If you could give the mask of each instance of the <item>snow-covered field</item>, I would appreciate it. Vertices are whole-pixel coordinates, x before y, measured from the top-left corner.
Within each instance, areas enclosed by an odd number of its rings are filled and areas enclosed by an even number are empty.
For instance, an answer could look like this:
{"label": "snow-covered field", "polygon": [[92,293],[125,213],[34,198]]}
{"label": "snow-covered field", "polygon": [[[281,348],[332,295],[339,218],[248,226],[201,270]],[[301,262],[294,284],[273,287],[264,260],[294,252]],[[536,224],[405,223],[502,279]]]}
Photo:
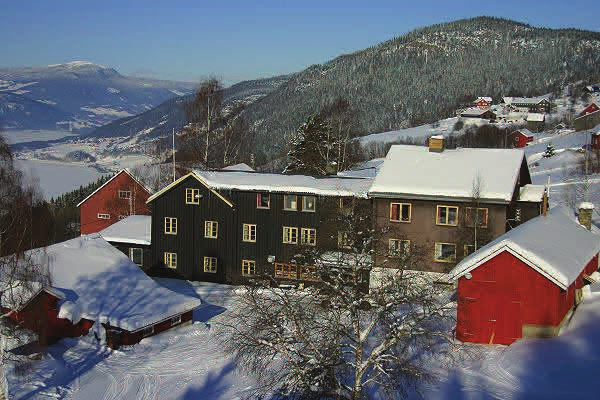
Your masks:
{"label": "snow-covered field", "polygon": [[1,133],[6,139],[9,144],[13,144],[30,142],[35,141],[46,141],[58,139],[69,136],[73,135],[71,132],[63,130],[22,130],[8,129],[1,132]]}

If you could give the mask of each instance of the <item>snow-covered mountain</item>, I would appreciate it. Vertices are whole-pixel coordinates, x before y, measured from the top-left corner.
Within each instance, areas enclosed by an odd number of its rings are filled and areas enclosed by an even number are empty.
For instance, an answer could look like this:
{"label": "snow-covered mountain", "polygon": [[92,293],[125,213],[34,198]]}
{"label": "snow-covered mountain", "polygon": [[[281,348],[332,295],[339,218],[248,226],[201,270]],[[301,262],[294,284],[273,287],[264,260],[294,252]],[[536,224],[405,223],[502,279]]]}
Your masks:
{"label": "snow-covered mountain", "polygon": [[76,61],[63,64],[51,65],[44,67],[0,68],[0,123],[9,128],[26,129],[91,128],[103,125],[113,120],[141,113],[161,103],[170,98],[191,93],[196,84],[191,82],[176,82],[126,76],[122,75],[115,69],[83,61]]}

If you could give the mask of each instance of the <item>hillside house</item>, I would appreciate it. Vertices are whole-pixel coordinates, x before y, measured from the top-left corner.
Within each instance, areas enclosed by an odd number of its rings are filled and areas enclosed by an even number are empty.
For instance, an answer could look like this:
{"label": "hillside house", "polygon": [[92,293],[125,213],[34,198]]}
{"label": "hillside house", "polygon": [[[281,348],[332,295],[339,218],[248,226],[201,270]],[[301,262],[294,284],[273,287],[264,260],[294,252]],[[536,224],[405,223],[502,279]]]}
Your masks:
{"label": "hillside house", "polygon": [[142,180],[137,177],[128,169],[123,169],[117,173],[109,180],[80,202],[77,206],[80,210],[80,231],[82,235],[87,234],[96,233],[125,218],[130,215],[148,215],[150,212],[146,204],[146,201],[154,191],[142,183]]}
{"label": "hillside house", "polygon": [[488,109],[476,108],[471,108],[461,112],[460,116],[466,118],[474,118],[485,119],[493,123],[496,119],[496,114],[492,111]]}
{"label": "hillside house", "polygon": [[515,97],[504,97],[503,101],[506,105],[519,110],[528,112],[537,113],[549,113],[553,105],[547,96],[540,97],[531,98]]}
{"label": "hillside house", "polygon": [[522,130],[517,130],[512,132],[511,134],[513,138],[514,142],[514,146],[517,148],[521,148],[525,147],[528,143],[532,142],[534,138],[533,137],[532,132],[527,129],[520,129]]}
{"label": "hillside house", "polygon": [[188,279],[205,281],[235,283],[266,273],[278,280],[307,281],[314,279],[315,267],[296,262],[295,256],[302,251],[319,245],[320,249],[336,250],[343,244],[336,227],[326,222],[342,208],[353,207],[356,203],[365,204],[370,212],[370,203],[366,195],[373,178],[332,176],[319,178],[307,176],[260,173],[249,171],[221,170],[217,171],[195,171],[181,178],[149,198],[148,202],[152,209],[151,257],[158,266],[171,270]]}
{"label": "hillside house", "polygon": [[151,246],[151,216],[147,215],[132,215],[121,220],[98,233],[109,243],[129,257],[131,261],[143,269],[147,269],[152,265],[150,248]]}
{"label": "hillside house", "polygon": [[[77,238],[41,249],[30,250],[26,254],[33,262],[48,266],[51,285],[38,284],[30,291],[18,293],[19,301],[15,302],[9,291],[3,290],[1,300],[2,311],[16,322],[38,333],[41,344],[51,343],[63,337],[73,337],[86,335],[95,323],[94,332],[105,331],[108,344],[116,348],[122,344],[135,344],[142,339],[191,320],[193,310],[201,305],[201,299],[174,292],[160,285],[141,271],[132,261],[98,235],[94,234]],[[6,289],[10,282],[4,282],[2,288]]]}
{"label": "hillside house", "polygon": [[[369,196],[372,200],[375,230],[391,230],[384,240],[395,241],[400,240],[425,246],[426,252],[431,255],[431,262],[422,268],[436,272],[447,272],[459,261],[475,249],[474,230],[478,230],[479,246],[485,241],[498,237],[513,227],[541,213],[547,201],[543,186],[531,185],[531,179],[524,152],[516,149],[476,149],[464,148],[452,150],[445,149],[443,136],[435,136],[429,139],[429,147],[398,145],[392,146],[369,191]],[[474,197],[477,178],[481,182],[478,197]],[[374,260],[378,266],[383,260]]]}
{"label": "hillside house", "polygon": [[489,108],[492,104],[493,101],[491,97],[478,97],[477,99],[472,102],[472,107],[477,108],[485,109]]}
{"label": "hillside house", "polygon": [[576,131],[581,131],[591,129],[600,124],[600,107],[594,103],[585,106],[583,110],[579,113],[577,118],[574,121]]}
{"label": "hillside house", "polygon": [[600,92],[600,85],[598,84],[593,84],[585,87],[586,91],[590,93],[596,93]]}
{"label": "hillside house", "polygon": [[527,129],[531,131],[536,133],[541,132],[545,129],[546,123],[545,114],[537,113],[529,113],[526,118],[527,124]]}
{"label": "hillside house", "polygon": [[520,338],[556,335],[567,319],[569,314],[582,298],[582,288],[598,268],[599,236],[591,231],[592,208],[584,204],[579,213],[580,224],[575,220],[569,210],[562,208],[553,208],[545,215],[539,216],[507,232],[461,261],[450,274],[458,283],[458,301],[456,335],[459,340],[466,342],[497,344],[510,344]]}

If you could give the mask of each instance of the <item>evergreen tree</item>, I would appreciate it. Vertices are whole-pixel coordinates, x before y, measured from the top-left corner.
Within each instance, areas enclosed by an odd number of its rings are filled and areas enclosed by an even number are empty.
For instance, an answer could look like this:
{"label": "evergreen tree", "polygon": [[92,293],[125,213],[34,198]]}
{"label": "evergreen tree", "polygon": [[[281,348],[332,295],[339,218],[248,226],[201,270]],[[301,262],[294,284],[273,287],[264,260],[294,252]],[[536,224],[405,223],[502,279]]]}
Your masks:
{"label": "evergreen tree", "polygon": [[288,154],[289,163],[283,173],[294,174],[303,174],[317,176],[323,176],[334,171],[336,164],[332,157],[333,151],[337,146],[337,142],[331,133],[331,129],[321,116],[317,114],[309,117],[305,123],[301,125],[297,132],[297,136],[292,143],[292,148]]}
{"label": "evergreen tree", "polygon": [[550,144],[548,144],[543,156],[547,158],[554,156],[556,153],[556,151],[554,146],[551,142]]}

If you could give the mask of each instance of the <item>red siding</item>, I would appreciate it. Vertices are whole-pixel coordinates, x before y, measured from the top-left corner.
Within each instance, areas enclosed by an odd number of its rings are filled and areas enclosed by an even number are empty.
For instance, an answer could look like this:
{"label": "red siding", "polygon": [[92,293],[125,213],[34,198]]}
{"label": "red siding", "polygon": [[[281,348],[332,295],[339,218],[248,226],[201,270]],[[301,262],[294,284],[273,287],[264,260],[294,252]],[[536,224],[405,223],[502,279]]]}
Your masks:
{"label": "red siding", "polygon": [[[119,221],[119,216],[138,215],[149,215],[150,211],[146,204],[149,194],[143,186],[138,183],[129,175],[123,171],[82,204],[80,206],[80,230],[81,234],[88,234],[98,232]],[[132,201],[125,199],[119,199],[119,190],[131,191]],[[110,214],[110,219],[99,219],[97,214]]]}
{"label": "red siding", "polygon": [[[116,343],[116,348],[122,345],[132,345],[137,343],[141,341],[144,337],[141,331],[130,332],[123,330],[117,333],[120,336],[118,340],[118,344]],[[161,322],[154,325],[154,332],[151,336],[158,334],[181,324],[191,321],[193,316],[193,311],[191,310],[182,314],[181,320],[180,324],[172,325],[170,319],[167,319]]]}
{"label": "red siding", "polygon": [[599,110],[600,110],[600,106],[599,108],[595,103],[592,103],[588,105],[579,113],[579,117],[595,112]]}
{"label": "red siding", "polygon": [[563,290],[539,273],[511,254],[505,251],[471,271],[472,278],[468,280],[462,276],[458,282],[457,339],[464,341],[482,343],[510,344],[522,336],[522,324],[558,326],[574,304],[575,289],[583,286],[583,274],[590,274],[597,269],[597,255],[587,264],[580,275],[567,291]]}
{"label": "red siding", "polygon": [[526,144],[533,141],[533,137],[531,136],[526,135],[519,131],[515,131],[512,133],[515,143],[515,147],[520,148],[522,148],[526,146]]}

